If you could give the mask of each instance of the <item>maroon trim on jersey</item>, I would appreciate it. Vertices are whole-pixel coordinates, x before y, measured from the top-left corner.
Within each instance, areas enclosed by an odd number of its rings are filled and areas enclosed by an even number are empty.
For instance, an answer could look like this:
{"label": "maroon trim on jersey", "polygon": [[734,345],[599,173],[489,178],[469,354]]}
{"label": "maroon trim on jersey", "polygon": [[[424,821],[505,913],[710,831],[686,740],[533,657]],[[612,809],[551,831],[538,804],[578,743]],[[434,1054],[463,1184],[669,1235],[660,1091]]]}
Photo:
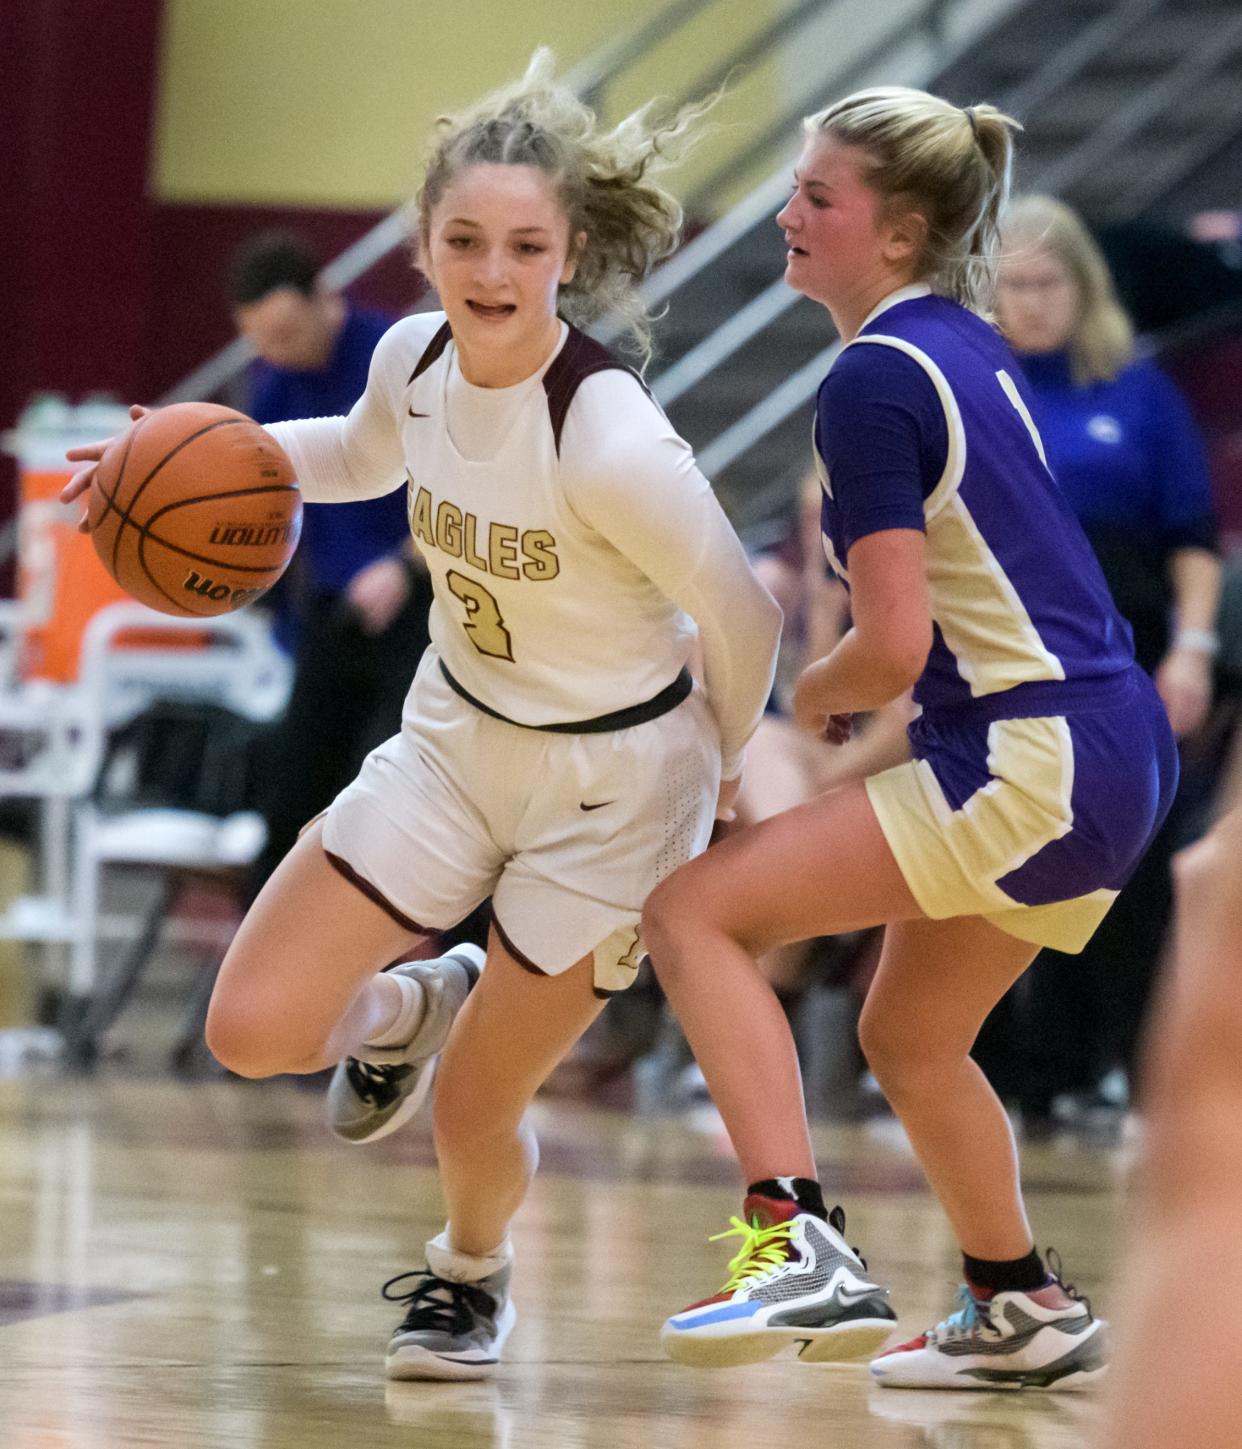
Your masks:
{"label": "maroon trim on jersey", "polygon": [[431,339],[406,383],[407,388],[440,357],[452,337],[451,328],[446,320]]}
{"label": "maroon trim on jersey", "polygon": [[503,946],[509,955],[522,967],[533,974],[546,977],[551,974],[535,963],[517,948],[503,928],[493,910],[492,925]]}
{"label": "maroon trim on jersey", "polygon": [[[632,376],[654,402],[654,396],[638,372],[617,358],[601,344],[571,325],[566,342],[544,375],[543,379],[556,451],[559,456],[563,427],[572,400],[582,382],[592,374],[607,370],[620,370]],[[407,382],[407,388],[441,356],[452,337],[451,327],[446,320],[431,339]]]}
{"label": "maroon trim on jersey", "polygon": [[639,373],[618,359],[601,344],[571,325],[566,342],[544,376],[543,381],[548,403],[556,450],[559,456],[563,427],[572,400],[582,382],[592,374],[607,370],[621,370],[633,376],[648,395],[652,396]]}
{"label": "maroon trim on jersey", "polygon": [[425,935],[432,934],[432,928],[421,925],[402,912],[391,902],[370,882],[363,877],[343,858],[325,849],[325,856],[334,869],[395,921],[406,929],[418,934]]}

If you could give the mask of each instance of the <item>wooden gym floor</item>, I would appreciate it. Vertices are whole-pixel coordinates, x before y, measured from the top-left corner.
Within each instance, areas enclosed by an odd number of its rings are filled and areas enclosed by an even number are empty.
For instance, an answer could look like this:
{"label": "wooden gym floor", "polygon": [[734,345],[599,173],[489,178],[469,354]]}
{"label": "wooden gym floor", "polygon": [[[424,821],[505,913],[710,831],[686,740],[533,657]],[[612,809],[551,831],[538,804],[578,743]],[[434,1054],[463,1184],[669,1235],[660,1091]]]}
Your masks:
{"label": "wooden gym floor", "polygon": [[[385,1278],[421,1263],[421,1245],[442,1223],[426,1120],[368,1149],[337,1144],[322,1125],[319,1084],[185,1083],[109,1069],[94,1079],[25,1075],[0,1082],[0,1446],[4,1449],[224,1449],[386,1449],[783,1449],[800,1444],[858,1449],[1059,1449],[1087,1444],[1096,1407],[1091,1397],[906,1392],[872,1389],[864,1366],[816,1366],[777,1361],[726,1372],[690,1370],[664,1360],[656,1336],[663,1315],[719,1287],[730,1244],[706,1242],[739,1206],[734,1164],[717,1126],[542,1101],[535,1108],[544,1164],[515,1231],[518,1326],[494,1380],[466,1385],[386,1384],[382,1348],[402,1310],[378,1298]],[[893,1291],[903,1333],[914,1334],[949,1311],[958,1274],[953,1245],[899,1132],[890,1124],[819,1129],[825,1190],[847,1206],[849,1234]],[[1128,1164],[1127,1153],[1063,1140],[1023,1151],[1037,1240],[1056,1244],[1074,1281],[1108,1311]]]}

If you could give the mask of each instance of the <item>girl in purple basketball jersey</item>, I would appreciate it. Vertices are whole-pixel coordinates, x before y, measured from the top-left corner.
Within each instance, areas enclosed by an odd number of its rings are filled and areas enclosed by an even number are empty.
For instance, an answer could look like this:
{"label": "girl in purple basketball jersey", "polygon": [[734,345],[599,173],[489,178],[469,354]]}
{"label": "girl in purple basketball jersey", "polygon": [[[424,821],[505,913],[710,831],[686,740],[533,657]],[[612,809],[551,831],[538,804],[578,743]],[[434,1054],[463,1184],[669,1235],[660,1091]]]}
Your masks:
{"label": "girl in purple basketball jersey", "polygon": [[912,686],[922,713],[910,728],[911,761],[745,830],[678,871],[648,898],[643,936],[729,1130],[750,1187],[731,1275],[721,1292],[669,1319],[662,1338],[673,1358],[708,1365],[760,1360],[795,1341],[803,1358],[847,1358],[877,1350],[893,1328],[893,1309],[842,1236],[841,1210],[826,1214],[807,1132],[796,1053],[784,1016],[753,960],[781,943],[886,924],[883,956],[861,1016],[861,1045],[951,1222],[963,1253],[965,1284],[957,1313],[872,1362],[880,1384],[925,1387],[1078,1387],[1104,1371],[1103,1326],[1036,1253],[1020,1190],[1013,1134],[1002,1106],[968,1053],[983,1019],[1044,945],[1081,951],[1164,816],[1177,778],[1172,733],[1083,535],[1048,470],[1014,357],[988,321],[1000,210],[1008,189],[1013,122],[988,105],[961,109],[924,93],[894,88],[859,92],[809,120],[791,198],[781,212],[789,284],[827,308],[845,344],[818,393],[814,450],[823,488],[822,529],[827,557],[852,591],[853,626],[833,651],[803,672],[794,697],[797,722],[833,745],[848,737],[852,713],[880,708]]}

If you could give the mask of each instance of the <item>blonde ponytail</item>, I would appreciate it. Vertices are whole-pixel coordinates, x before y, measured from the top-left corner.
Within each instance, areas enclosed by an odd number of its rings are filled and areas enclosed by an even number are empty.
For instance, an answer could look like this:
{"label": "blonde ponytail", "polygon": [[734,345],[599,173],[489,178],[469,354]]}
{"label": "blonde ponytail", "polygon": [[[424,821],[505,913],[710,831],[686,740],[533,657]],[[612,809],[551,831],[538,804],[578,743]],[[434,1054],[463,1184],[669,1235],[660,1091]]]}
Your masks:
{"label": "blonde ponytail", "polygon": [[919,276],[935,290],[986,316],[991,313],[999,253],[999,217],[1010,190],[1014,133],[1020,124],[991,105],[982,103],[962,108],[922,91],[901,87],[878,87],[854,93],[804,121],[807,134],[825,134],[864,153],[866,183],[887,200],[917,210],[927,221],[927,234],[921,256]]}

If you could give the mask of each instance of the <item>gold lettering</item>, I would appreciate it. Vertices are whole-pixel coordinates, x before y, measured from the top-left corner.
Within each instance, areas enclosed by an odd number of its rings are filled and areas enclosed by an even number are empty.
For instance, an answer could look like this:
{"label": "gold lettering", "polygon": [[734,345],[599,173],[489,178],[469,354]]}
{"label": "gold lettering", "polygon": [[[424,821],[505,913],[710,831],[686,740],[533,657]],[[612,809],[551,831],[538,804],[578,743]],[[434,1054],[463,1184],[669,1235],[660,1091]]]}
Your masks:
{"label": "gold lettering", "polygon": [[435,526],[436,540],[438,547],[455,558],[460,558],[462,553],[462,527],[463,517],[460,509],[448,500],[443,500],[437,508]]}
{"label": "gold lettering", "polygon": [[432,498],[426,487],[420,487],[417,493],[411,500],[409,517],[411,530],[415,537],[430,545],[434,546],[436,542],[432,525]]}
{"label": "gold lettering", "polygon": [[466,617],[463,626],[475,647],[483,654],[513,662],[512,641],[494,596],[480,584],[450,568],[446,576],[446,581],[450,590],[465,606]]}
{"label": "gold lettering", "polygon": [[487,561],[478,554],[476,546],[476,540],[478,520],[472,513],[466,512],[464,520],[464,528],[463,557],[465,562],[482,572],[487,573]]}
{"label": "gold lettering", "polygon": [[514,526],[494,522],[489,525],[489,555],[490,571],[494,576],[515,580],[521,577],[516,565],[518,532]]}
{"label": "gold lettering", "polygon": [[556,542],[554,536],[544,529],[523,531],[521,542],[522,553],[527,561],[521,569],[526,578],[536,581],[547,581],[559,575],[559,560],[556,554]]}

